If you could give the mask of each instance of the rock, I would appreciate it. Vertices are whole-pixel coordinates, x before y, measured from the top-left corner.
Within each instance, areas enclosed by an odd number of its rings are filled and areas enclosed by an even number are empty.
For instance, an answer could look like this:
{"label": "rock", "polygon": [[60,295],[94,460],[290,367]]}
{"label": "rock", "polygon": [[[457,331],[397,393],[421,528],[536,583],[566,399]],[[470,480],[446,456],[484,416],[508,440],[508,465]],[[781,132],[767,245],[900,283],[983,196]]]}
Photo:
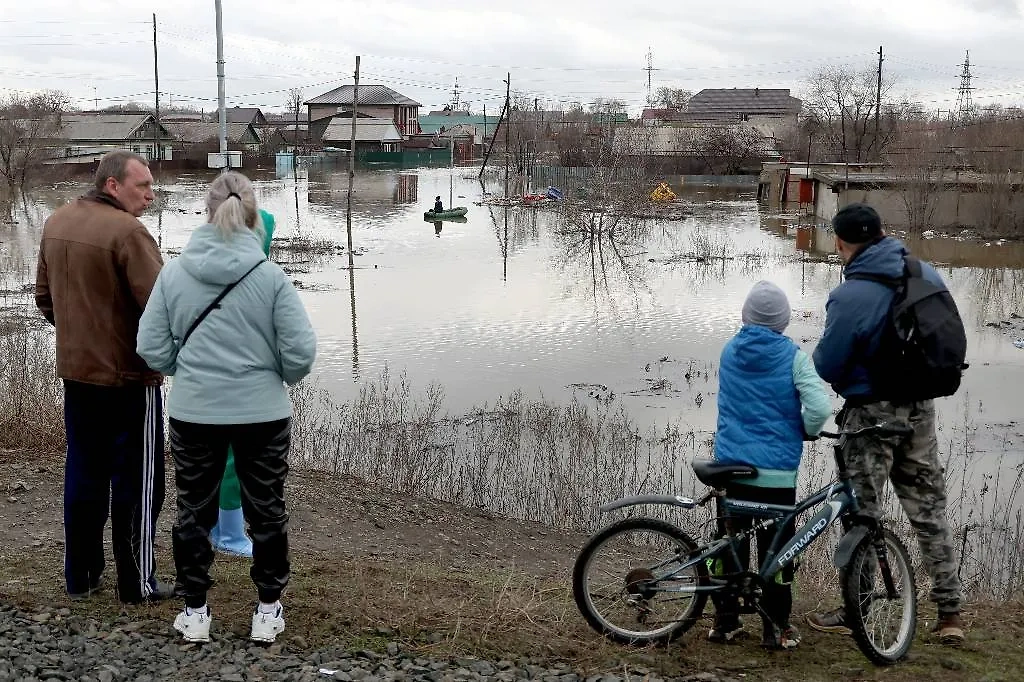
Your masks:
{"label": "rock", "polygon": [[941,667],[947,670],[954,671],[958,671],[962,670],[964,666],[962,662],[958,660],[950,658],[941,658],[940,663]]}
{"label": "rock", "polygon": [[386,649],[388,655],[393,657],[399,655],[399,645],[395,642],[388,642]]}
{"label": "rock", "polygon": [[468,667],[472,672],[485,677],[494,675],[496,671],[493,665],[486,661],[473,661]]}
{"label": "rock", "polygon": [[346,671],[337,670],[333,676],[334,679],[343,682],[351,682],[352,678]]}

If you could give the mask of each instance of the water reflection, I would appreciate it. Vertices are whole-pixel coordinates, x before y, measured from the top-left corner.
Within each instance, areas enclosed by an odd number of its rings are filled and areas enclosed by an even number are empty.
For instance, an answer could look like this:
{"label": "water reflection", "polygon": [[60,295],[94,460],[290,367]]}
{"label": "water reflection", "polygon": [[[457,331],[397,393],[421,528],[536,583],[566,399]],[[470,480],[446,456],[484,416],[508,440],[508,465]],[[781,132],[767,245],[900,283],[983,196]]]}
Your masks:
{"label": "water reflection", "polygon": [[[756,279],[773,279],[788,293],[795,309],[792,334],[808,351],[819,336],[827,294],[840,280],[841,266],[830,257],[834,241],[828,230],[797,216],[764,213],[748,193],[709,188],[679,190],[680,203],[689,217],[674,221],[623,221],[612,229],[589,230],[579,223],[568,226],[551,208],[506,208],[476,204],[490,186],[478,184],[475,172],[463,178],[446,170],[360,171],[353,177],[352,210],[348,215],[348,177],[345,171],[304,169],[281,177],[255,174],[260,205],[279,217],[273,256],[295,276],[322,343],[316,372],[339,401],[347,400],[387,365],[395,372],[407,370],[413,387],[438,382],[446,388],[446,409],[458,412],[519,388],[554,399],[570,397],[574,383],[608,386],[640,421],[680,418],[698,428],[713,427],[714,396],[706,390],[702,410],[689,401],[633,397],[646,387],[644,367],[666,356],[713,364],[724,342],[735,332],[744,295]],[[977,244],[937,238],[912,243],[914,251],[939,263],[969,325],[972,369],[964,391],[986,404],[985,419],[1011,419],[1014,410],[1012,392],[1024,379],[1024,350],[1014,348],[1009,330],[985,325],[1024,313],[1024,244]],[[81,181],[41,190],[12,206],[15,222],[0,225],[0,261],[26,283],[31,279],[40,226],[54,208],[86,191]],[[159,206],[142,218],[171,258],[203,219],[203,197],[211,174],[161,175]],[[447,193],[469,207],[466,221],[451,225],[424,223],[419,198]],[[348,302],[332,293],[348,287]]]}
{"label": "water reflection", "polygon": [[[355,199],[354,210],[357,215],[364,216],[387,217],[393,214],[396,207],[419,203],[419,177],[415,174],[380,171],[369,171],[356,174],[353,179],[352,195]],[[326,171],[319,173],[314,171],[309,173],[308,200],[310,204],[328,207],[343,206],[347,204],[349,192],[349,179],[347,171]]]}
{"label": "water reflection", "polygon": [[614,302],[616,294],[629,293],[635,306],[638,306],[637,297],[645,289],[647,260],[643,256],[646,251],[645,246],[651,234],[651,221],[626,218],[618,218],[605,222],[604,215],[588,212],[583,215],[559,215],[553,233],[561,247],[555,260],[559,267],[574,273],[581,286],[595,302],[602,297]]}

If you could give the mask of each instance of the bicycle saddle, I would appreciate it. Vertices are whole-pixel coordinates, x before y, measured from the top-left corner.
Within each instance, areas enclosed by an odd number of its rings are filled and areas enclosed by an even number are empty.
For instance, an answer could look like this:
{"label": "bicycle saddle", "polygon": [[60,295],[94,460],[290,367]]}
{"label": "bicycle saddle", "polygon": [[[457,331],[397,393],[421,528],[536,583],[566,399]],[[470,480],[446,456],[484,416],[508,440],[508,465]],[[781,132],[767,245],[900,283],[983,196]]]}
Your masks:
{"label": "bicycle saddle", "polygon": [[712,459],[694,459],[691,464],[696,476],[702,483],[717,489],[722,489],[730,482],[736,479],[754,478],[758,475],[757,469],[751,465],[722,463]]}

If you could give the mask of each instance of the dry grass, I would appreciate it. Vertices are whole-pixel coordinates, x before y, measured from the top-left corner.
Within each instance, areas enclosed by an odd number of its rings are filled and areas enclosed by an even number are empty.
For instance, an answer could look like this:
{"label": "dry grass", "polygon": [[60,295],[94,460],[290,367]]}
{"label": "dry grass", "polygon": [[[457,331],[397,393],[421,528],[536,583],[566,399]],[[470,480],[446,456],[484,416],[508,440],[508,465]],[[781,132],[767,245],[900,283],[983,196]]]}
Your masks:
{"label": "dry grass", "polygon": [[[997,617],[989,604],[965,613],[971,628],[968,644],[955,652],[932,643],[922,632],[909,660],[893,668],[875,669],[866,663],[849,638],[806,632],[803,647],[784,654],[766,653],[750,642],[724,648],[705,642],[706,621],[668,648],[628,648],[611,644],[587,629],[573,606],[567,582],[563,578],[539,579],[516,571],[458,570],[427,560],[399,563],[371,559],[318,555],[293,557],[293,577],[285,597],[289,627],[269,654],[315,650],[330,652],[368,650],[383,652],[388,642],[398,641],[404,653],[442,659],[467,656],[549,666],[560,662],[584,675],[616,674],[621,677],[678,676],[703,671],[749,680],[830,680],[838,678],[916,682],[987,679],[993,682],[1015,680],[1024,659],[1021,619],[1024,607],[1020,601],[1000,605]],[[174,602],[122,609],[109,591],[87,602],[69,602],[62,593],[59,550],[41,549],[25,552],[0,567],[0,596],[28,608],[40,605],[65,607],[95,623],[100,637],[135,620],[172,637],[170,624],[180,604]],[[254,596],[246,560],[218,557],[213,568],[214,586],[208,597],[215,613],[215,637],[246,637]],[[805,600],[796,606],[800,614],[815,604]],[[159,565],[171,565],[169,556],[158,556]]]}
{"label": "dry grass", "polygon": [[[394,491],[435,498],[516,518],[541,522],[565,529],[589,532],[613,519],[598,512],[599,504],[622,496],[644,493],[668,493],[698,496],[704,487],[692,477],[689,461],[710,454],[712,434],[700,434],[676,424],[649,431],[640,430],[621,407],[610,401],[555,403],[531,400],[518,392],[457,419],[441,414],[441,390],[431,386],[424,397],[417,397],[404,377],[394,384],[385,372],[381,382],[365,386],[354,403],[337,405],[326,391],[308,383],[292,392],[296,407],[295,452],[302,465],[362,478]],[[1024,479],[1024,465],[1018,466],[1015,480],[992,480],[978,487],[970,477],[975,463],[968,452],[946,450],[947,485],[951,491],[950,520],[961,554],[963,580],[971,598],[1008,600],[1021,594],[1023,549],[1018,494]],[[838,529],[828,541],[817,543],[802,557],[801,581],[815,593],[834,591],[838,576],[831,560]],[[830,442],[820,441],[807,446],[797,493],[807,496],[827,483],[834,469]],[[660,508],[634,508],[626,512],[665,517],[696,537],[709,537],[711,509],[683,513]],[[891,491],[885,501],[892,527],[901,534],[916,558],[919,550],[913,533]],[[968,430],[955,446],[970,449],[973,436]],[[709,372],[691,375],[690,381],[709,382]],[[956,517],[958,509],[970,510],[965,519]],[[919,584],[928,586],[927,575],[921,574]],[[996,503],[994,488],[1002,491]]]}
{"label": "dry grass", "polygon": [[33,329],[29,320],[4,333],[0,333],[0,448],[44,450],[54,452],[63,451],[66,446],[63,419],[63,390],[55,375],[52,334]]}
{"label": "dry grass", "polygon": [[[641,430],[617,402],[600,400],[559,404],[527,398],[519,391],[457,418],[442,413],[442,390],[434,385],[419,395],[402,376],[395,382],[386,371],[378,381],[365,384],[351,403],[339,403],[314,382],[303,383],[293,390],[295,465],[360,478],[388,490],[447,501],[517,519],[537,521],[561,528],[588,532],[612,520],[596,510],[601,503],[629,494],[668,493],[698,496],[703,488],[693,477],[688,462],[710,454],[711,436],[676,423],[652,430]],[[989,480],[974,480],[978,454],[974,452],[974,433],[965,407],[965,422],[960,433],[946,444],[943,456],[951,498],[950,515],[960,554],[962,579],[972,598],[1011,599],[1022,595],[1024,542],[1019,494],[1024,480],[1024,466],[1019,463]],[[52,334],[45,330],[21,328],[0,336],[0,447],[59,452],[65,449],[61,387],[53,372]],[[822,588],[836,585],[830,543],[820,541],[803,557],[802,580]],[[823,484],[831,469],[831,452],[817,442],[806,453],[799,493],[806,494]],[[682,514],[658,509],[632,510],[665,516],[696,537],[708,537],[710,510]],[[714,380],[713,371],[699,368],[684,375],[687,390],[699,397]],[[917,545],[897,503],[888,499],[894,525],[916,555]],[[1002,456],[1011,457],[1008,443]]]}

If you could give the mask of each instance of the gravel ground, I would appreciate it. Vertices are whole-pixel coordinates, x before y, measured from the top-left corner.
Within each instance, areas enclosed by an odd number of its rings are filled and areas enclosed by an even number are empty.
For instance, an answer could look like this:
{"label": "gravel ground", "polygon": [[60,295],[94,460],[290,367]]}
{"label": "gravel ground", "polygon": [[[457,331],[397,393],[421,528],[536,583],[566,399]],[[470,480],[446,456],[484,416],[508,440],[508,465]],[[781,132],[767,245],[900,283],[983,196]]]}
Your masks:
{"label": "gravel ground", "polygon": [[[529,659],[494,661],[461,658],[433,659],[403,652],[398,642],[387,643],[385,654],[367,650],[351,652],[336,647],[313,652],[289,650],[297,638],[280,637],[286,642],[263,647],[234,636],[219,638],[203,645],[181,643],[166,622],[132,620],[124,616],[110,623],[75,615],[65,608],[43,608],[29,613],[9,604],[0,604],[0,681],[77,680],[84,682],[111,682],[115,680],[149,681],[175,679],[245,682],[259,680],[301,681],[338,680],[345,682],[400,682],[408,680],[429,680],[433,682],[513,682],[527,679],[548,682],[625,682],[630,679],[663,682],[660,678],[641,666],[614,674],[580,676],[566,665],[544,665]],[[732,682],[729,678],[706,672],[674,679],[678,682]]]}

